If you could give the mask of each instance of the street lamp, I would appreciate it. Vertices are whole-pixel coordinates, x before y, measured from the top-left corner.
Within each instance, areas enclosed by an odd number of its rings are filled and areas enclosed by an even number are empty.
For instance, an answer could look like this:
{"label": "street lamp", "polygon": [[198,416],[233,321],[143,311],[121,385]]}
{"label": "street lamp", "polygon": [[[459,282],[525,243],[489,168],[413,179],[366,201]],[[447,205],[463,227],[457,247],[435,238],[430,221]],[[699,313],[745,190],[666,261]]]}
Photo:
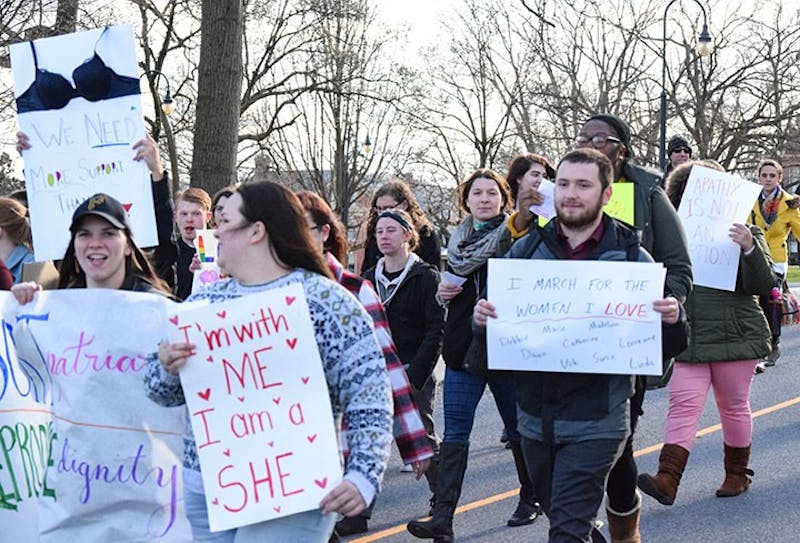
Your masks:
{"label": "street lamp", "polygon": [[[350,192],[350,170],[349,165],[345,163],[343,166],[344,173],[343,177],[341,217],[349,239],[349,227],[348,223]],[[372,153],[372,144],[367,131],[362,147],[361,152],[365,157]],[[357,158],[360,154],[357,148],[354,144],[352,147],[353,164],[355,168]],[[353,139],[357,142],[357,128]]]}
{"label": "street lamp", "polygon": [[[667,64],[666,55],[666,32],[667,14],[670,8],[677,0],[671,0],[667,5],[664,11],[663,21],[662,42],[662,67],[661,90],[660,117],[660,167],[663,172],[666,165],[666,126],[667,106],[666,83]],[[699,0],[693,0],[701,10],[703,18],[702,30],[698,37],[695,49],[696,53],[701,57],[710,55],[713,51],[714,46],[708,30],[706,10]]]}
{"label": "street lamp", "polygon": [[164,96],[160,101],[160,113],[158,113],[159,123],[163,126],[165,135],[167,139],[171,173],[172,189],[173,193],[177,193],[180,189],[178,161],[177,160],[177,151],[173,132],[170,124],[168,118],[175,110],[175,103],[171,93],[168,79],[160,70],[145,70],[143,75],[147,75],[149,85],[154,101],[158,102],[158,96],[156,87],[159,77],[164,79],[166,86],[166,92]]}

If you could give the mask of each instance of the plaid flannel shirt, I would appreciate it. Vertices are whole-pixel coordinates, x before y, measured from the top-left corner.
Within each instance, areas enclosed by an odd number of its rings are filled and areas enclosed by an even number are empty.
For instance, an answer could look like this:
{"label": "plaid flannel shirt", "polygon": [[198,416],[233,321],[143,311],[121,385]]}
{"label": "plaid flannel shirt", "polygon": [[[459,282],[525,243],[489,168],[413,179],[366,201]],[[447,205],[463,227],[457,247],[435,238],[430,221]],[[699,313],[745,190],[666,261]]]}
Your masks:
{"label": "plaid flannel shirt", "polygon": [[[340,284],[355,296],[373,319],[375,333],[384,355],[391,385],[394,404],[394,438],[404,463],[409,464],[433,457],[434,453],[412,395],[411,386],[402,362],[399,357],[392,339],[387,317],[379,297],[369,281],[346,270],[331,254],[326,252],[326,257],[329,267]],[[347,456],[346,439],[342,439],[343,453]],[[347,430],[344,426],[342,430],[343,435]]]}

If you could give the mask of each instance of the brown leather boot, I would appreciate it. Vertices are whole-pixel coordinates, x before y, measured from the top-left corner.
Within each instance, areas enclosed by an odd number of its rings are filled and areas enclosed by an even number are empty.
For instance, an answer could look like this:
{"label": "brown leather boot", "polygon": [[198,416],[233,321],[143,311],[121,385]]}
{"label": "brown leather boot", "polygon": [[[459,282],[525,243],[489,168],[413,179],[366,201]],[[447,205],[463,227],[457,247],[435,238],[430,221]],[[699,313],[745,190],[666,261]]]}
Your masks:
{"label": "brown leather boot", "polygon": [[639,521],[641,509],[641,497],[637,490],[637,502],[634,508],[628,512],[622,513],[617,512],[607,507],[606,509],[609,533],[611,538],[611,543],[641,543],[641,538],[639,530]]}
{"label": "brown leather boot", "polygon": [[639,474],[637,482],[638,487],[644,492],[654,498],[663,505],[672,505],[676,497],[677,491],[689,454],[688,450],[678,445],[665,443],[660,452],[658,473],[654,476],[647,474]]}
{"label": "brown leather boot", "polygon": [[716,492],[716,497],[730,497],[737,496],[747,490],[752,481],[748,476],[752,476],[755,473],[747,467],[750,455],[750,446],[742,448],[736,448],[725,445],[724,450],[724,462],[726,475],[723,484]]}

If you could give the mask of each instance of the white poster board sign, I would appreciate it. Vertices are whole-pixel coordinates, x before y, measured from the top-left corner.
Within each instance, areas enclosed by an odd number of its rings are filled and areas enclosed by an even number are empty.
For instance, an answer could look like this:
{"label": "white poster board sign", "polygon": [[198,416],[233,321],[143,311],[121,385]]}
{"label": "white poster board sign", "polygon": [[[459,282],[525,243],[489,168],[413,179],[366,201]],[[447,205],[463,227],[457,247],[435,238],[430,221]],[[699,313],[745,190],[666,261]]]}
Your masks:
{"label": "white poster board sign", "polygon": [[554,193],[555,189],[555,184],[551,181],[547,179],[542,179],[538,189],[543,199],[542,203],[537,205],[532,205],[528,208],[532,213],[549,220],[556,216],[555,205],[555,197]]}
{"label": "white poster board sign", "polygon": [[166,330],[166,298],[157,295],[98,289],[76,289],[41,292],[31,304],[20,307],[7,292],[0,294],[3,311],[3,347],[0,363],[11,370],[0,373],[0,498],[0,521],[3,527],[3,540],[22,542],[98,541],[187,542],[192,538],[183,509],[182,462],[184,407],[164,408],[145,397],[143,378],[147,357],[155,351]]}
{"label": "white poster board sign", "polygon": [[695,165],[687,182],[678,212],[688,240],[688,246],[692,264],[693,281],[695,285],[730,291],[735,289],[741,247],[733,242],[728,234],[733,223],[745,223],[761,188],[756,184],[726,173]]}
{"label": "white poster board sign", "polygon": [[488,365],[489,369],[581,373],[661,375],[662,371],[661,348],[661,316],[652,309],[652,302],[663,297],[664,268],[661,264],[629,262],[502,259],[489,259],[487,299],[496,306],[497,319],[489,319],[487,329]]}
{"label": "white poster board sign", "polygon": [[29,136],[32,148],[23,152],[25,177],[36,261],[62,259],[69,240],[68,228],[73,213],[80,203],[95,193],[104,192],[118,199],[128,210],[137,243],[143,247],[157,245],[157,237],[149,173],[143,161],[134,163],[132,145],[145,136],[132,26],[116,26],[10,45],[10,54],[20,130]]}
{"label": "white poster board sign", "polygon": [[208,306],[181,311],[180,306],[175,306],[176,313],[169,317],[171,342],[190,341],[196,345],[196,352],[188,361],[180,375],[198,450],[212,531],[228,529],[318,508],[321,500],[342,478],[342,470],[328,390],[302,285],[294,285]]}

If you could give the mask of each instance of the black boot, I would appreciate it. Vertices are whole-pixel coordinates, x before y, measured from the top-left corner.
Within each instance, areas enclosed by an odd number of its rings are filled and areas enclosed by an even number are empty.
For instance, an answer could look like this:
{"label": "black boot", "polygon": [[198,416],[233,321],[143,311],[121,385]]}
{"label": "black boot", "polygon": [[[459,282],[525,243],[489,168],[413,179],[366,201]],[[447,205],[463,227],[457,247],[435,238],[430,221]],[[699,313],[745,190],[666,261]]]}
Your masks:
{"label": "black boot", "polygon": [[780,336],[772,336],[772,349],[769,355],[765,358],[764,366],[769,367],[775,366],[776,362],[780,358],[781,354],[780,347]]}
{"label": "black boot", "polygon": [[429,500],[429,504],[430,508],[428,513],[429,517],[433,515],[433,508],[437,501],[437,485],[439,470],[439,458],[438,454],[432,460],[431,465],[425,473],[425,476],[431,493],[431,497]]}
{"label": "black boot", "polygon": [[436,486],[436,502],[433,508],[432,519],[425,521],[412,521],[407,524],[408,531],[414,536],[421,539],[434,539],[439,543],[452,543],[454,539],[452,525],[453,516],[461,491],[463,480],[467,465],[469,444],[465,443],[443,442],[439,454],[439,468]]}
{"label": "black boot", "polygon": [[520,441],[510,441],[510,448],[512,452],[520,485],[519,501],[516,509],[506,524],[511,527],[523,526],[533,523],[541,513],[541,507],[536,501],[533,483],[528,476],[527,470],[522,452]]}

